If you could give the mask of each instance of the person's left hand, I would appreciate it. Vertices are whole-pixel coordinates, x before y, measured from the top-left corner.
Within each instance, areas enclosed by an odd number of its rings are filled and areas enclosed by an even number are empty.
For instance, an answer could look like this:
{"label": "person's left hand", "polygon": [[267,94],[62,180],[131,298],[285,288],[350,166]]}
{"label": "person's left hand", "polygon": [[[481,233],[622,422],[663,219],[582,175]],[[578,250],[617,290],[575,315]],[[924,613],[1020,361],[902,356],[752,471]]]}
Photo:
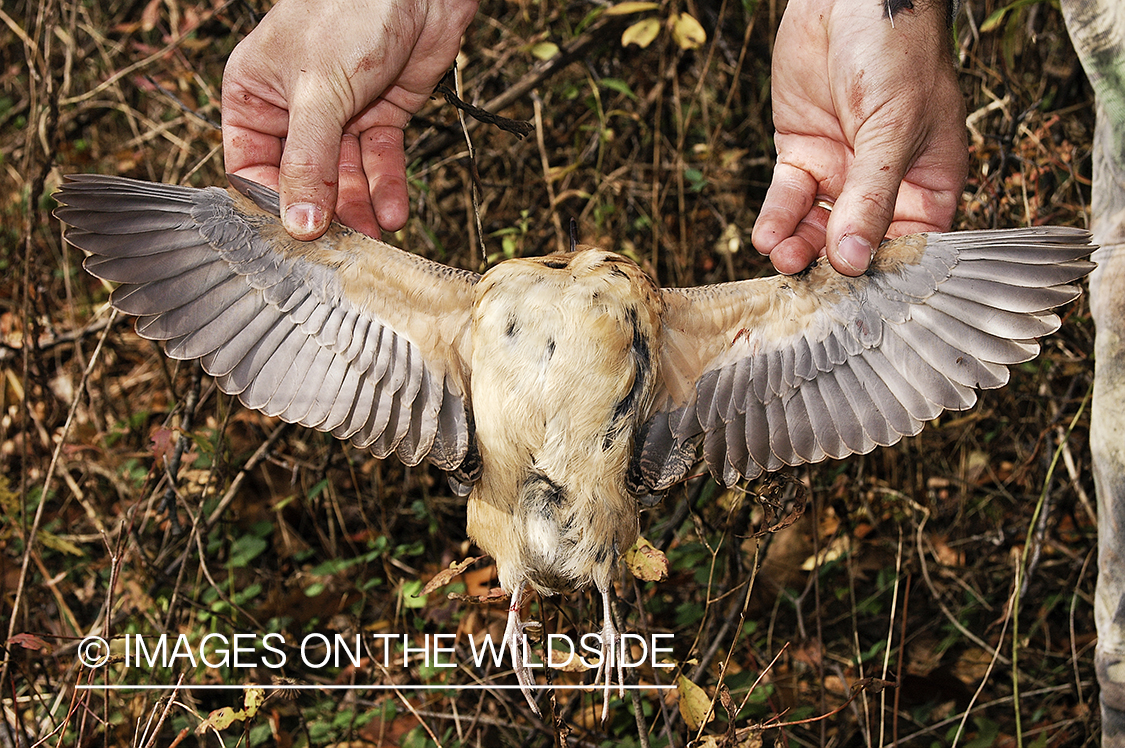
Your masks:
{"label": "person's left hand", "polygon": [[[963,98],[956,83],[943,4],[915,0],[915,9],[899,11],[892,26],[878,0],[790,0],[776,38],[772,76],[773,111],[778,159],[773,178],[751,236],[754,244],[782,273],[797,273],[825,252],[835,269],[853,277],[865,271],[882,238],[923,231],[940,231],[949,229],[964,185],[968,161]],[[830,213],[821,202],[834,205]]]}

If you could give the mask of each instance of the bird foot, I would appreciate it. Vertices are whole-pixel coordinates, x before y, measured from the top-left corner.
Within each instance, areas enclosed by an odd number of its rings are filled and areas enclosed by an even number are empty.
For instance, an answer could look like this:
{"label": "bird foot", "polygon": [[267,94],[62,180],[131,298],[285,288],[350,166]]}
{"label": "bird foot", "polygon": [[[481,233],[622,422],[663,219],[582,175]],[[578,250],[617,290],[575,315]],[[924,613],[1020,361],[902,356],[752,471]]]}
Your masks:
{"label": "bird foot", "polygon": [[511,654],[514,671],[521,690],[528,704],[537,716],[541,716],[541,712],[535,702],[532,687],[537,684],[524,656],[526,639],[525,632],[532,624],[521,619],[521,608],[526,592],[526,586],[521,581],[512,592],[507,622],[502,646],[507,647]]}
{"label": "bird foot", "polygon": [[595,680],[595,684],[602,682],[604,673],[602,721],[607,719],[613,672],[615,668],[617,673],[619,699],[624,697],[624,682],[622,650],[623,644],[622,638],[613,623],[609,589],[602,591],[604,614],[603,625],[601,633],[602,654]]}

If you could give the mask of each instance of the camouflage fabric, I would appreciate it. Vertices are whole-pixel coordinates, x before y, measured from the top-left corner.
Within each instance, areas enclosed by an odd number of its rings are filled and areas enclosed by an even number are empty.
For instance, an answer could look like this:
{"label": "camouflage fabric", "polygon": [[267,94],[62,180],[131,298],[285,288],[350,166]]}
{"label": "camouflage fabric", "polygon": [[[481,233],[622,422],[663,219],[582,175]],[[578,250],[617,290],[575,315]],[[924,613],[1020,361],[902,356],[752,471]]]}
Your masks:
{"label": "camouflage fabric", "polygon": [[1102,246],[1093,257],[1099,264],[1090,277],[1090,303],[1096,327],[1094,395],[1090,436],[1098,507],[1099,568],[1095,602],[1095,616],[1098,635],[1096,666],[1101,691],[1103,746],[1125,748],[1125,340],[1125,246],[1125,4],[1118,0],[1063,0],[1062,7],[1074,46],[1096,93],[1096,125],[1093,156],[1092,229],[1095,242]]}

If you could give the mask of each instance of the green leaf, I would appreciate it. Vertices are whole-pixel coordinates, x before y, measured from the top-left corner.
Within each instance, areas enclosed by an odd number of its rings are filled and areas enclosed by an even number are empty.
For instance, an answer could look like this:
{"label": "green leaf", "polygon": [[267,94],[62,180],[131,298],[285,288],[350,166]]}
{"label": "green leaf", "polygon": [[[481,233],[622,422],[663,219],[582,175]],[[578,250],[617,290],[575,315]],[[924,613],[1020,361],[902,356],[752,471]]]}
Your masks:
{"label": "green leaf", "polygon": [[234,541],[231,546],[230,567],[241,568],[246,566],[267,548],[268,542],[264,539],[254,535],[244,535]]}
{"label": "green leaf", "polygon": [[637,100],[637,97],[627,83],[623,80],[615,78],[602,78],[600,84],[606,88],[624,95],[633,100]]}
{"label": "green leaf", "polygon": [[1010,4],[995,11],[981,24],[980,29],[981,33],[987,33],[993,31],[999,27],[1009,12],[1015,11],[1027,6],[1033,5],[1043,1],[1041,0],[1016,0]]}

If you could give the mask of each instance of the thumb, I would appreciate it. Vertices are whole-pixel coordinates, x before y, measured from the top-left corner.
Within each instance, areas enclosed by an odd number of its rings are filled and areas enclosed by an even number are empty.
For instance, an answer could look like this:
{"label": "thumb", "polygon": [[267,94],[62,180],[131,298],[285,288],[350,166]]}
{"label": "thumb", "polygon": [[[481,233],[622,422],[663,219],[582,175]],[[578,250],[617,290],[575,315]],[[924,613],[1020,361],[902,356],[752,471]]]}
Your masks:
{"label": "thumb", "polygon": [[904,147],[905,143],[894,143],[883,141],[856,145],[855,155],[839,198],[835,202],[826,229],[826,254],[834,268],[845,275],[858,276],[867,270],[875,250],[882,241],[891,223],[901,182],[909,166],[910,154]]}
{"label": "thumb", "polygon": [[286,231],[296,239],[311,240],[321,236],[329,227],[337,200],[338,182],[338,167],[343,124],[333,109],[294,101],[290,108],[288,129],[279,170],[279,190],[283,225]]}

